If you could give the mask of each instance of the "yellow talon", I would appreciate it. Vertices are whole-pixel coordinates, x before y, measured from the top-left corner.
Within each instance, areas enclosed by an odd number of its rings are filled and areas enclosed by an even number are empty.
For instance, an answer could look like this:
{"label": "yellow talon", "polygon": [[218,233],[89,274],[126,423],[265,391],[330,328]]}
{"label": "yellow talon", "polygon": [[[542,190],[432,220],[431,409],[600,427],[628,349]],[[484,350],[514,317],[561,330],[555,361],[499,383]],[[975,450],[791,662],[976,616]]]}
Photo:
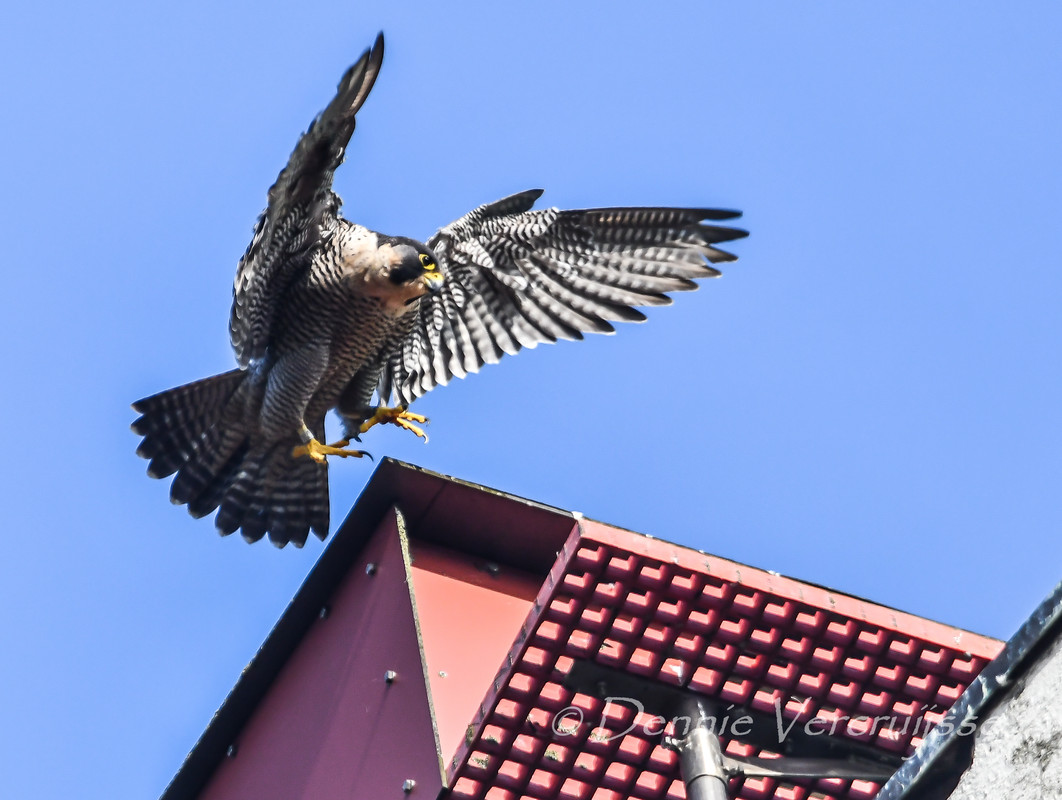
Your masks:
{"label": "yellow talon", "polygon": [[291,455],[296,458],[304,456],[308,456],[318,463],[325,463],[327,456],[350,457],[372,456],[365,451],[345,449],[349,442],[348,438],[341,440],[332,445],[325,445],[314,438],[307,443],[294,448]]}
{"label": "yellow talon", "polygon": [[372,417],[361,424],[359,428],[359,433],[364,433],[377,424],[391,423],[410,431],[427,442],[429,437],[422,429],[413,423],[427,424],[430,420],[423,415],[408,411],[406,406],[399,406],[392,408],[382,406],[377,408]]}

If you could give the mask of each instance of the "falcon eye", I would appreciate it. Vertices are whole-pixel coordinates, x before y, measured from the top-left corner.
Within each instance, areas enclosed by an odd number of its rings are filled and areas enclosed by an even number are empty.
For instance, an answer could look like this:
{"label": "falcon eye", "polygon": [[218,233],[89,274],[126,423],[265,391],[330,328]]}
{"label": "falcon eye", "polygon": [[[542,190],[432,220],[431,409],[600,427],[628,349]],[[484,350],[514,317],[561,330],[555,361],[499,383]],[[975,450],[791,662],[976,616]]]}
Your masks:
{"label": "falcon eye", "polygon": [[420,254],[419,259],[422,266],[427,270],[434,270],[436,266],[431,256],[427,254]]}

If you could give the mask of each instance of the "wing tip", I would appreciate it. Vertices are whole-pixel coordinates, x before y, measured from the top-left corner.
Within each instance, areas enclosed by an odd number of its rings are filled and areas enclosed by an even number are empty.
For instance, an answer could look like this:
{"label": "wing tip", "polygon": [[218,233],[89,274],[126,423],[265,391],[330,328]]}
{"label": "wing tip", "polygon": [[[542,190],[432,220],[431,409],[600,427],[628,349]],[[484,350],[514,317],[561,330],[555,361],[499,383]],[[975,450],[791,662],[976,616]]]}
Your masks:
{"label": "wing tip", "polygon": [[[736,255],[713,247],[707,248],[704,254],[708,261],[712,263],[728,263],[737,261],[740,257]],[[715,274],[703,276],[706,277],[717,277],[722,274],[719,270],[714,270]]]}
{"label": "wing tip", "polygon": [[370,63],[378,70],[382,62],[384,54],[384,33],[381,29],[377,35],[371,48],[366,54]]}
{"label": "wing tip", "polygon": [[372,47],[365,50],[355,63],[344,73],[338,85],[337,90],[340,97],[353,91],[353,97],[350,102],[350,113],[356,113],[370,92],[380,71],[384,53],[384,38],[383,31],[379,31]]}
{"label": "wing tip", "polygon": [[[544,193],[545,190],[541,188],[535,188],[516,193],[492,205],[500,206],[504,203],[506,207],[515,211],[529,211]],[[511,210],[506,213],[512,213]]]}
{"label": "wing tip", "polygon": [[690,232],[695,231],[700,238],[702,244],[711,246],[726,242],[731,242],[749,237],[749,231],[740,228],[736,228],[704,225],[699,225]]}
{"label": "wing tip", "polygon": [[708,219],[720,221],[740,218],[742,215],[742,211],[733,209],[701,208],[693,210],[698,214],[702,220]]}

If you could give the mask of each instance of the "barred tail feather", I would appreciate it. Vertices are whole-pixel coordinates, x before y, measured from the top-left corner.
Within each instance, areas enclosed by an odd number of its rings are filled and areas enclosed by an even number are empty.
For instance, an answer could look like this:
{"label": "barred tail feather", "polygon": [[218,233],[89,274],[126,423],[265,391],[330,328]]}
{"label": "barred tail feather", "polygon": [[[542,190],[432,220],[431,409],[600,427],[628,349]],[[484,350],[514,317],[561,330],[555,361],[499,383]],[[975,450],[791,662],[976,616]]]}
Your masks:
{"label": "barred tail feather", "polygon": [[301,442],[295,437],[279,442],[262,443],[248,451],[220,502],[215,525],[223,536],[240,529],[246,541],[255,542],[267,535],[274,545],[281,547],[289,543],[302,547],[311,531],[323,540],[327,534],[329,519],[329,503],[326,464],[319,464],[308,458],[294,458],[291,451]]}
{"label": "barred tail feather", "polygon": [[201,438],[220,418],[232,396],[243,383],[245,372],[237,369],[162,392],[134,403],[132,408],[141,415],[131,426],[133,431],[144,438],[137,450],[138,455],[149,460],[148,473],[151,477],[163,478],[179,470],[192,456]]}
{"label": "barred tail feather", "polygon": [[[308,458],[293,458],[292,451],[299,440],[262,442],[248,423],[244,386],[245,372],[237,369],[140,400],[132,407],[142,415],[132,424],[133,431],[145,437],[136,452],[150,461],[148,474],[159,479],[175,473],[170,499],[176,504],[186,504],[192,517],[203,517],[219,508],[215,524],[224,536],[241,528],[244,538],[253,543],[268,534],[270,541],[281,547],[290,542],[301,548],[311,530],[322,540],[326,537],[329,523],[327,467]],[[312,428],[319,439],[324,437],[323,418]]]}
{"label": "barred tail feather", "polygon": [[263,443],[251,449],[241,461],[235,474],[223,493],[216,518],[216,528],[224,537],[242,528],[244,538],[249,542],[255,542],[263,537],[268,527],[265,511],[266,498],[262,497],[261,487],[263,480],[264,468],[272,456],[269,443]]}
{"label": "barred tail feather", "polygon": [[190,514],[195,518],[201,518],[213,512],[220,504],[240,469],[249,449],[249,440],[244,440],[242,444],[236,449],[225,464],[214,475],[212,480],[193,498],[187,501],[187,507]]}

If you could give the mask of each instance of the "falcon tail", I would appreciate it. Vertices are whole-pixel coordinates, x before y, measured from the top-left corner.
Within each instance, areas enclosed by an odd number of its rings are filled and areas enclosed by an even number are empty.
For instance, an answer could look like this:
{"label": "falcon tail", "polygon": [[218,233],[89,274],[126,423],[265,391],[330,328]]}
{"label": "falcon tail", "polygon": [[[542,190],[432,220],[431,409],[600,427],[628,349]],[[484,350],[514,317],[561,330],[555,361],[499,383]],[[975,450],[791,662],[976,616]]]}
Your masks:
{"label": "falcon tail", "polygon": [[159,393],[134,403],[132,408],[142,415],[131,425],[134,432],[144,437],[136,453],[149,461],[148,476],[162,479],[175,473],[170,498],[176,504],[186,504],[192,517],[200,518],[220,508],[215,523],[223,536],[242,528],[243,538],[253,543],[267,534],[274,544],[281,547],[290,542],[301,548],[311,529],[322,541],[328,533],[329,509],[326,465],[290,455],[300,440],[262,441],[248,425],[246,409],[249,394],[243,370],[234,370]]}

